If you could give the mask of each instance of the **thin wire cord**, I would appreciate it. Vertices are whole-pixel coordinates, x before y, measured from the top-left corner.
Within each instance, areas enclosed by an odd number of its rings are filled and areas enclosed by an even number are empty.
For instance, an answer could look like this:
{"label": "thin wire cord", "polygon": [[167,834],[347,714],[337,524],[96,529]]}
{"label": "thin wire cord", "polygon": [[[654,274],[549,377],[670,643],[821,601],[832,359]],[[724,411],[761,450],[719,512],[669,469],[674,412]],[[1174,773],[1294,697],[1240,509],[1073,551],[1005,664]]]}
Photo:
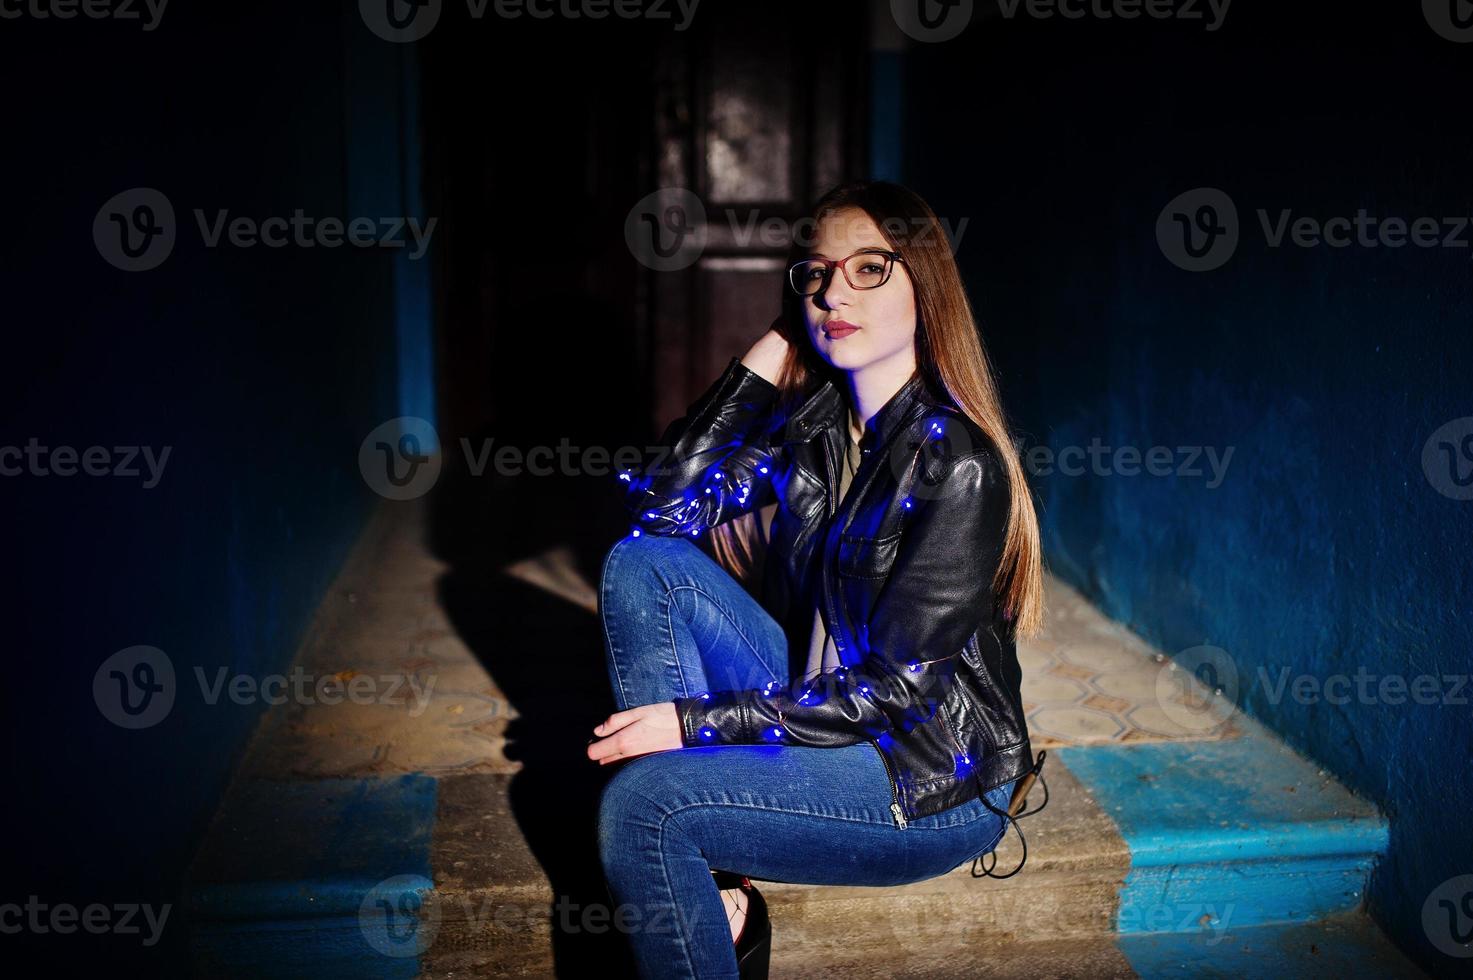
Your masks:
{"label": "thin wire cord", "polygon": [[[1049,803],[1049,792],[1046,781],[1041,772],[1046,753],[1041,753],[1031,772],[1043,789],[1044,795],[1043,802],[1031,809],[1027,809],[1014,816],[1009,817],[1005,811],[998,810],[983,796],[980,801],[992,812],[1007,819],[1017,834],[1022,848],[1022,856],[1017,866],[1006,874],[997,874],[993,873],[997,863],[996,848],[974,859],[971,871],[973,877],[986,877],[1002,880],[1012,877],[1021,871],[1027,861],[1028,849],[1026,838],[1018,821],[1041,812]],[[990,857],[992,862],[984,864],[984,859]]]}

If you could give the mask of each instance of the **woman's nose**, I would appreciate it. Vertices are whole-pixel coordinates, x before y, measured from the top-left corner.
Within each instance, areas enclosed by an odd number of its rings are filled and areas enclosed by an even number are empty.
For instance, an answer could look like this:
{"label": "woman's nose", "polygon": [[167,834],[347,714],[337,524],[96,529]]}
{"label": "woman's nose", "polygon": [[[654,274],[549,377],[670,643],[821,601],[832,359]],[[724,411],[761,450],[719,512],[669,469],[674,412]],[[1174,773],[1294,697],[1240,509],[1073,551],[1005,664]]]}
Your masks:
{"label": "woman's nose", "polygon": [[825,309],[830,310],[849,305],[852,301],[852,290],[839,271],[836,269],[816,298],[817,303]]}

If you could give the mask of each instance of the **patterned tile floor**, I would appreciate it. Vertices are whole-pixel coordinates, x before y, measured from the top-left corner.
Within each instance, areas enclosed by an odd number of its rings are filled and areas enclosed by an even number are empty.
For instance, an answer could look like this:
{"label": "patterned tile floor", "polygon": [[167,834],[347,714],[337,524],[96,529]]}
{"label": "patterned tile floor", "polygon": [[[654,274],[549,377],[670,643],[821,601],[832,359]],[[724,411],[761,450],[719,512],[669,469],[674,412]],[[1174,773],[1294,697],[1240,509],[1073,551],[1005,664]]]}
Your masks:
{"label": "patterned tile floor", "polygon": [[1131,631],[1104,616],[1077,591],[1051,575],[1046,581],[1046,627],[1038,637],[1019,643],[1019,657],[1023,672],[1022,693],[1034,748],[1182,740],[1217,740],[1239,737],[1243,731],[1230,720],[1221,721],[1222,710],[1201,683]]}

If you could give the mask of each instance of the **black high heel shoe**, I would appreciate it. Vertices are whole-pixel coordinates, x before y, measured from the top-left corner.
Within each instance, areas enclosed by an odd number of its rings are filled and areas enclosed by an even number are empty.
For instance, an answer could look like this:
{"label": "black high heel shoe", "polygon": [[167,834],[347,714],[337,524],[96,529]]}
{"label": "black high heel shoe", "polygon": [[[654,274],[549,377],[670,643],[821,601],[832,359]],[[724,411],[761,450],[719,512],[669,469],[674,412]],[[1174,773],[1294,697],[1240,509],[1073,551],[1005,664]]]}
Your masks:
{"label": "black high heel shoe", "polygon": [[747,895],[748,901],[744,923],[736,938],[734,950],[738,961],[741,980],[767,980],[770,960],[772,932],[766,900],[746,876],[724,871],[711,870],[717,886],[721,890],[738,888]]}

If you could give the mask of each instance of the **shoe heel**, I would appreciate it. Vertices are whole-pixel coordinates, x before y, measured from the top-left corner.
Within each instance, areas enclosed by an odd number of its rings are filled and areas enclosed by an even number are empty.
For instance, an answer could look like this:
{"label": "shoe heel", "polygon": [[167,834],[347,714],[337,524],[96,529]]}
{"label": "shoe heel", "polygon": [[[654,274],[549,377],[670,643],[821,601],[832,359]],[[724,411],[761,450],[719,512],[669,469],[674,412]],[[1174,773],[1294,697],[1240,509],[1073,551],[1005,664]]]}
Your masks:
{"label": "shoe heel", "polygon": [[741,939],[737,947],[740,980],[767,980],[769,968],[772,939],[772,929],[766,901],[761,892],[749,883],[747,888],[749,899],[746,921]]}
{"label": "shoe heel", "polygon": [[739,977],[743,980],[767,980],[769,974],[771,946],[771,935],[770,930],[763,939],[748,951],[747,955],[739,961]]}

